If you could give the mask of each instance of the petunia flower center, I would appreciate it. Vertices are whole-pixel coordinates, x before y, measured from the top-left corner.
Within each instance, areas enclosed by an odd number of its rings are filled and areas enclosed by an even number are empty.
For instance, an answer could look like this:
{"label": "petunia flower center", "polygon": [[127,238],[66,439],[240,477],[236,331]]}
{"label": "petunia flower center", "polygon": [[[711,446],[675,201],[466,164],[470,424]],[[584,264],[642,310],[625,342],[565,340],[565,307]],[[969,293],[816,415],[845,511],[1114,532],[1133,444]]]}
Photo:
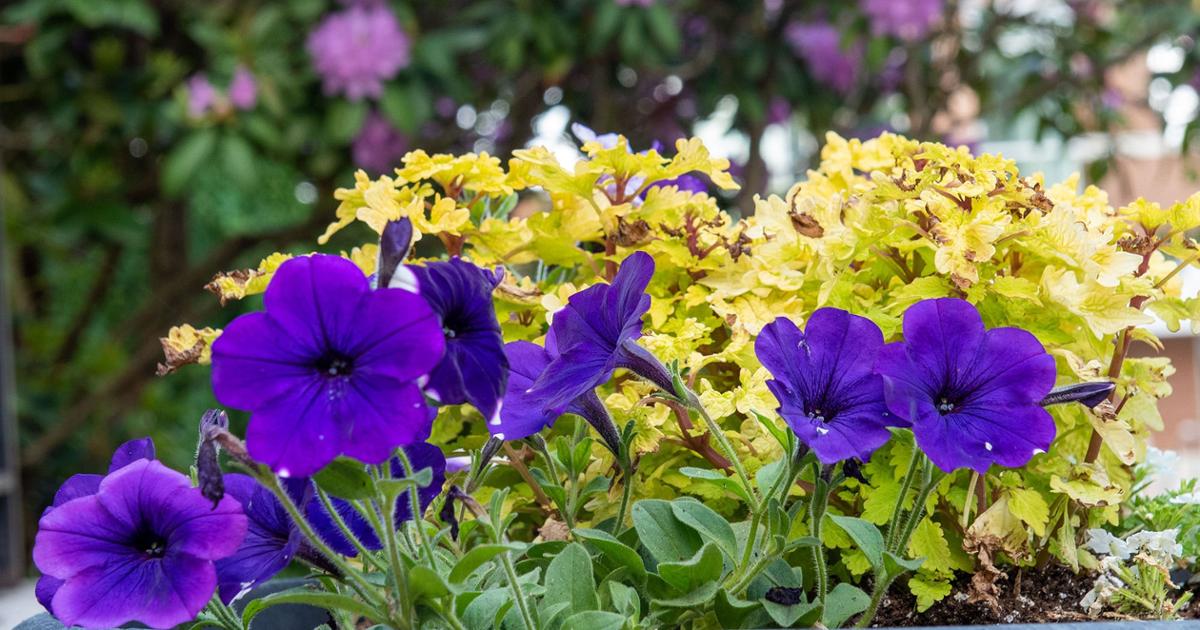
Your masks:
{"label": "petunia flower center", "polygon": [[316,363],[317,371],[331,377],[348,376],[353,370],[353,363],[351,359],[335,353],[330,353],[320,358]]}
{"label": "petunia flower center", "polygon": [[938,411],[941,415],[946,415],[953,412],[958,404],[952,400],[947,395],[938,397],[936,406]]}
{"label": "petunia flower center", "polygon": [[136,534],[131,542],[133,548],[149,558],[161,558],[166,554],[167,548],[167,542],[165,538],[151,531],[141,531]]}

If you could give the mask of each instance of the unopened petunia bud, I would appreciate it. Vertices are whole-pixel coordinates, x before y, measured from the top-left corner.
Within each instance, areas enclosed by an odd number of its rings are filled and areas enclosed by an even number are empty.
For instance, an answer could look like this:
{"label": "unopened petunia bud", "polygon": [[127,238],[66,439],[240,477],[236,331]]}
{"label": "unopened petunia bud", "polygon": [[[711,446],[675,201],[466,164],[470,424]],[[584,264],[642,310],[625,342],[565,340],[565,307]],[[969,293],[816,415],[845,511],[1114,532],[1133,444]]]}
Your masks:
{"label": "unopened petunia bud", "polygon": [[408,253],[411,245],[413,234],[412,222],[406,216],[397,220],[388,222],[385,226],[380,238],[379,257],[377,267],[377,287],[388,287],[398,267],[402,264]]}
{"label": "unopened petunia bud", "polygon": [[1078,402],[1089,408],[1093,408],[1108,399],[1115,388],[1115,384],[1108,381],[1097,381],[1072,384],[1054,388],[1040,401],[1040,405],[1044,407],[1049,405],[1073,402]]}

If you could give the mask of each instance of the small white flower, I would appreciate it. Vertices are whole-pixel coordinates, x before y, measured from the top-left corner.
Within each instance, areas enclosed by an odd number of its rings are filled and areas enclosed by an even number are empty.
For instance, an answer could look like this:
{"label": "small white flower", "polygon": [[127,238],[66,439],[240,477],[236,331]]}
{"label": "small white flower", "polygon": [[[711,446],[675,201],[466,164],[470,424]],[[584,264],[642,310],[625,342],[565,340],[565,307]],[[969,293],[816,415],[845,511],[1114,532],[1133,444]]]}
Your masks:
{"label": "small white flower", "polygon": [[1183,552],[1182,546],[1177,540],[1179,532],[1177,528],[1160,531],[1141,531],[1130,536],[1127,541],[1129,546],[1135,550],[1139,550],[1154,558],[1162,559],[1164,564],[1171,564],[1175,558],[1181,556]]}
{"label": "small white flower", "polygon": [[1180,460],[1178,453],[1170,450],[1162,450],[1152,446],[1147,446],[1145,459],[1143,464],[1149,471],[1151,476],[1157,477],[1158,476],[1173,474],[1178,468]]}
{"label": "small white flower", "polygon": [[1168,502],[1178,505],[1191,505],[1200,504],[1200,490],[1187,493],[1181,494],[1171,498]]}
{"label": "small white flower", "polygon": [[1097,554],[1106,554],[1122,560],[1132,555],[1136,549],[1120,538],[1113,535],[1107,531],[1099,528],[1094,528],[1087,531],[1087,538],[1084,544],[1085,548]]}

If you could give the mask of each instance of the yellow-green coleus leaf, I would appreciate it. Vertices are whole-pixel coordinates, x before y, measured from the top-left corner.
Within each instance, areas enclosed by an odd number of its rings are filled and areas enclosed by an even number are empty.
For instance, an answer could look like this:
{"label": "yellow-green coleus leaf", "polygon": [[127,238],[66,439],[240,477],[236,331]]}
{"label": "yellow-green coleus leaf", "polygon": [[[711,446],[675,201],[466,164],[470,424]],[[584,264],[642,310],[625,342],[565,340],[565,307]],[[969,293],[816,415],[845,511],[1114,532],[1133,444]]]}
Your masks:
{"label": "yellow-green coleus leaf", "polygon": [[952,591],[951,577],[939,577],[922,571],[908,579],[909,590],[917,599],[917,612],[926,612],[933,604],[949,595]]}
{"label": "yellow-green coleus leaf", "polygon": [[1049,518],[1049,507],[1042,495],[1036,490],[1025,488],[1015,488],[1009,491],[1008,510],[1027,525],[1038,536],[1044,536]]}

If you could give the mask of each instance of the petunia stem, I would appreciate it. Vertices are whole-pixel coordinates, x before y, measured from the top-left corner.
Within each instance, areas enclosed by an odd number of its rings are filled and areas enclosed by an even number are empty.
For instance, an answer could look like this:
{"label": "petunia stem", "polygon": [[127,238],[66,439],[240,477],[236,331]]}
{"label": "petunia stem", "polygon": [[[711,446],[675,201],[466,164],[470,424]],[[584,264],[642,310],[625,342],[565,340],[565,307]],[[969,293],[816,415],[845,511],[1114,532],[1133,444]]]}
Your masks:
{"label": "petunia stem", "polygon": [[923,484],[913,508],[909,514],[905,526],[892,551],[896,553],[903,553],[915,530],[924,517],[925,511],[925,505],[929,496],[937,486],[945,474],[938,470],[929,459],[925,457],[925,463],[923,469]]}
{"label": "petunia stem", "polygon": [[[424,513],[421,509],[417,488],[415,486],[406,491],[411,507],[411,520],[415,527],[418,544],[423,548],[429,568],[436,570],[435,559],[432,546],[423,530]],[[397,448],[396,452],[405,472],[406,479],[415,479],[415,471],[406,451],[402,448]]]}
{"label": "petunia stem", "polygon": [[888,527],[885,546],[889,550],[894,548],[894,542],[900,528],[900,521],[904,511],[904,505],[913,480],[921,463],[923,454],[914,442],[908,469],[903,479],[901,487]]}
{"label": "petunia stem", "polygon": [[824,605],[827,591],[827,571],[823,541],[821,543],[822,525],[825,509],[825,504],[832,486],[822,482],[820,464],[814,460],[813,465],[815,489],[809,504],[809,514],[813,536],[818,542],[813,551],[816,578],[817,600]]}
{"label": "petunia stem", "polygon": [[367,604],[378,609],[381,603],[369,595],[373,590],[371,586],[356,568],[352,566],[326,544],[312,527],[292,498],[283,488],[278,478],[274,474],[258,472],[257,476],[260,483],[274,495],[311,545],[315,548],[342,573],[342,577],[351,583],[362,595]]}
{"label": "petunia stem", "polygon": [[613,526],[612,535],[617,537],[621,533],[624,521],[629,508],[634,483],[635,471],[633,466],[628,461],[624,461],[620,464],[623,470],[623,482],[622,496],[617,515]]}
{"label": "petunia stem", "polygon": [[[382,519],[373,508],[367,511],[373,527],[382,534],[390,566],[389,574],[394,590],[394,596],[399,607],[401,616],[400,620],[405,627],[412,627],[413,612],[408,596],[407,572],[402,560],[399,548],[399,543],[394,526],[385,526]],[[395,499],[388,501],[386,513],[390,515],[395,513]]]}
{"label": "petunia stem", "polygon": [[[508,551],[504,551],[498,556],[506,574],[507,580],[526,630],[536,630],[540,627],[535,623],[528,607],[528,603],[519,582],[515,567]],[[487,529],[490,533],[494,543],[499,544],[506,544],[506,538],[501,528],[503,523],[492,522],[489,517]]]}
{"label": "petunia stem", "polygon": [[972,504],[977,500],[975,495],[976,487],[980,480],[980,476],[978,472],[972,471],[972,473],[963,504],[960,525],[965,533],[970,524],[970,519]]}
{"label": "petunia stem", "polygon": [[319,487],[316,487],[316,493],[319,500],[324,508],[330,516],[335,525],[355,548],[358,552],[363,560],[364,564],[369,563],[377,568],[381,568],[371,552],[365,548],[365,547],[350,528],[342,516],[336,509],[327,493]]}
{"label": "petunia stem", "polygon": [[746,492],[752,511],[758,511],[760,503],[756,490],[744,468],[739,456],[723,432],[721,428],[709,414],[697,395],[693,391],[687,390],[688,400],[684,402],[697,411],[705,422],[710,433],[718,443],[729,460]]}
{"label": "petunia stem", "polygon": [[209,602],[205,609],[211,614],[216,625],[227,630],[243,630],[244,626],[240,618],[221,600],[219,592],[214,592],[212,599]]}

